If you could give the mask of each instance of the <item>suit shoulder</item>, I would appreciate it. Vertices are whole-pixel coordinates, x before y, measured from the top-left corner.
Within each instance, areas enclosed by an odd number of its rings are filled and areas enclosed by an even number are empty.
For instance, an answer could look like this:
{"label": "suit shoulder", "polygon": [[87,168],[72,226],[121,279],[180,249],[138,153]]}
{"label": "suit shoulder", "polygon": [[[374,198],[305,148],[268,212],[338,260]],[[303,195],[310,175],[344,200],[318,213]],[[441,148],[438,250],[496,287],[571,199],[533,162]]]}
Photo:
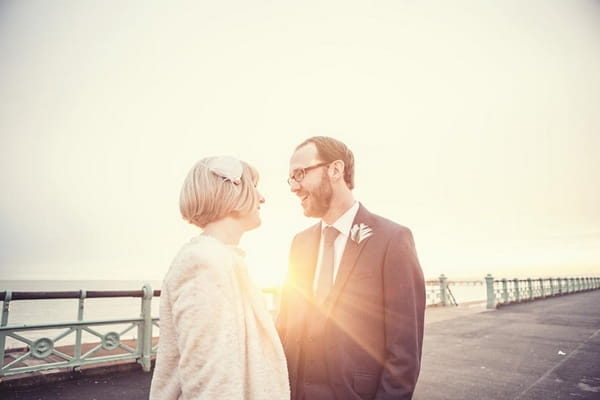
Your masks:
{"label": "suit shoulder", "polygon": [[299,232],[294,235],[294,240],[303,238],[308,237],[315,233],[315,231],[318,231],[320,226],[320,222],[317,223],[312,225]]}
{"label": "suit shoulder", "polygon": [[375,214],[370,214],[375,222],[377,229],[385,230],[386,234],[412,237],[412,233],[411,229],[407,227],[389,219]]}

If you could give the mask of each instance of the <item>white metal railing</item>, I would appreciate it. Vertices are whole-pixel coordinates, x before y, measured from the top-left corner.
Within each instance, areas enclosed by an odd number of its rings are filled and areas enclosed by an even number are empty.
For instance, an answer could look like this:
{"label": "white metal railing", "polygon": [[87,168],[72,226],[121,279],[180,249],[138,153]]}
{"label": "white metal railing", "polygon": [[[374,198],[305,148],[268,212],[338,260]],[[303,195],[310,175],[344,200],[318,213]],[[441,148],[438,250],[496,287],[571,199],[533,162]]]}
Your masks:
{"label": "white metal railing", "polygon": [[489,274],[485,277],[487,289],[487,308],[494,308],[503,305],[528,301],[561,295],[592,290],[600,289],[600,277],[573,277],[510,279],[495,279]]}
{"label": "white metal railing", "polygon": [[[144,285],[141,291],[88,291],[84,290],[65,292],[13,292],[9,290],[0,292],[0,298],[3,302],[0,324],[0,377],[35,371],[59,368],[75,368],[86,365],[125,360],[134,360],[140,363],[145,371],[150,371],[152,358],[156,353],[156,346],[152,348],[152,326],[158,326],[158,318],[151,317],[151,301],[154,296],[160,296],[160,291],[152,291],[151,285]],[[48,300],[51,299],[78,299],[78,309],[77,320],[64,322],[8,325],[11,302],[25,300]],[[118,298],[121,297],[137,297],[141,299],[141,311],[139,317],[98,320],[85,320],[84,315],[86,299],[97,298]],[[25,334],[36,331],[57,331],[56,334],[39,337],[35,339],[28,338]],[[128,345],[121,337],[131,332],[135,333],[135,348]],[[6,344],[7,337],[23,346],[7,353]],[[96,337],[96,342],[83,343],[83,333]],[[60,346],[60,342],[74,337],[74,345]],[[104,333],[99,331],[98,327],[109,327],[110,331]]]}

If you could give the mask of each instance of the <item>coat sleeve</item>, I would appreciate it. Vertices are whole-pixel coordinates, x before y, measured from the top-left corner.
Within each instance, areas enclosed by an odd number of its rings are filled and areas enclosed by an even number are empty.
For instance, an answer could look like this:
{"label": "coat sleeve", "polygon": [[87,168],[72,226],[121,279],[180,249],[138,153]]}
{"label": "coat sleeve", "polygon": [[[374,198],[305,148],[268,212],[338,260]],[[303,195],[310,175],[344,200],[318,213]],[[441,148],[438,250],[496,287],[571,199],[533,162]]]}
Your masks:
{"label": "coat sleeve", "polygon": [[244,397],[243,356],[243,329],[240,311],[237,306],[239,294],[236,289],[233,273],[228,273],[222,264],[218,266],[196,264],[185,267],[185,272],[173,289],[172,304],[173,321],[176,330],[177,348],[180,354],[179,377],[183,397],[208,399],[219,398],[240,398]]}
{"label": "coat sleeve", "polygon": [[376,399],[381,400],[390,400],[411,399],[415,388],[420,369],[423,337],[425,301],[425,288],[423,275],[418,260],[412,234],[407,228],[402,228],[390,241],[385,255],[383,269],[385,345],[386,353],[384,368],[380,381]]}

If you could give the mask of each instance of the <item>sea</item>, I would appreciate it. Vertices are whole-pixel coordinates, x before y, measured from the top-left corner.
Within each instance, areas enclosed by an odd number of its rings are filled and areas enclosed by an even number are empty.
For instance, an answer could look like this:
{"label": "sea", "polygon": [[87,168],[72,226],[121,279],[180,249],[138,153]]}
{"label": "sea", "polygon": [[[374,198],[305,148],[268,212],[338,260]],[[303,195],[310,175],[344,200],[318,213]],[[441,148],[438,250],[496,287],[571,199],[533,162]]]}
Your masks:
{"label": "sea", "polygon": [[[12,300],[10,304],[7,325],[16,326],[77,321],[79,299],[54,299],[52,300]],[[88,291],[121,290],[141,290],[144,284],[150,284],[153,290],[161,289],[161,281],[108,280],[0,280],[0,291],[78,291],[83,289]],[[84,320],[89,321],[116,319],[138,318],[141,314],[141,298],[94,298],[85,300]],[[26,347],[36,340],[41,338],[60,339],[55,341],[55,346],[75,344],[75,333],[72,332],[61,338],[69,330],[63,329],[36,329],[19,332],[17,337],[6,337],[5,349]],[[450,289],[457,304],[484,302],[486,294],[485,284],[479,283],[450,284]],[[95,333],[84,332],[81,339],[85,342],[98,342],[103,334],[116,331],[121,339],[135,339],[138,331],[129,324],[109,324],[91,328]],[[159,317],[159,297],[154,297],[151,308],[153,317]],[[270,311],[274,310],[273,296],[265,293],[265,302]],[[153,336],[159,336],[160,328],[153,326]]]}

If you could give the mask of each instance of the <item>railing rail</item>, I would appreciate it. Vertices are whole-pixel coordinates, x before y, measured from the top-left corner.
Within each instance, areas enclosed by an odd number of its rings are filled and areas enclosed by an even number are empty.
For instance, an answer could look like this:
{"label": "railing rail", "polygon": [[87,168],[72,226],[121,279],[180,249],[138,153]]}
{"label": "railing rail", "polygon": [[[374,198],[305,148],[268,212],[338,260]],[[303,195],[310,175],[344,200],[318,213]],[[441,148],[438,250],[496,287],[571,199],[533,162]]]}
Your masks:
{"label": "railing rail", "polygon": [[[140,364],[144,371],[150,371],[152,358],[156,355],[158,344],[153,347],[153,327],[160,328],[160,320],[151,316],[152,299],[161,295],[161,290],[153,290],[147,283],[141,290],[127,291],[57,291],[53,292],[1,291],[2,309],[0,322],[0,377],[57,368],[77,368],[86,365],[125,360],[132,360]],[[600,289],[600,277],[577,277],[509,279],[494,279],[489,273],[485,278],[487,301],[487,308],[495,308],[501,305],[590,290]],[[53,299],[78,299],[77,320],[54,323],[41,323],[14,325],[8,325],[10,306],[12,302],[24,300],[50,300]],[[140,298],[140,316],[124,318],[85,320],[85,301],[94,298],[124,298],[122,297]],[[458,305],[449,286],[480,285],[484,281],[452,281],[442,274],[438,279],[426,282],[427,306],[445,306]],[[263,293],[272,297],[270,307],[275,318],[277,314],[281,295],[279,288],[264,288]],[[6,338],[10,338],[25,345],[15,357],[6,357]],[[58,330],[56,335],[32,339],[25,337],[26,332]],[[70,336],[74,338],[74,345],[57,347],[58,342]],[[135,333],[135,345],[122,340],[125,334]],[[83,342],[83,334],[95,336],[97,343]],[[111,329],[109,332],[101,333],[99,327]],[[65,347],[71,350],[71,355],[64,352]],[[33,360],[32,365],[25,364],[26,360]]]}
{"label": "railing rail", "polygon": [[563,277],[512,279],[494,279],[493,275],[488,274],[485,278],[486,283],[487,303],[487,308],[492,309],[506,304],[517,303],[525,301],[531,301],[548,297],[600,289],[600,277]]}
{"label": "railing rail", "polygon": [[[150,371],[152,358],[156,355],[158,345],[153,347],[153,327],[160,328],[160,320],[151,316],[151,303],[153,298],[161,295],[161,290],[153,290],[147,283],[141,290],[97,291],[78,290],[74,291],[0,291],[0,299],[2,303],[2,311],[0,321],[0,377],[58,368],[71,368],[76,369],[82,366],[116,361],[131,360],[141,364],[144,371]],[[73,299],[78,300],[76,320],[47,323],[8,324],[11,304],[18,301],[31,300],[41,300]],[[86,300],[97,298],[127,298],[140,298],[140,314],[129,318],[120,318],[91,320],[85,318]],[[449,287],[450,283],[443,274],[433,285],[427,284],[427,305],[450,305],[454,302]],[[270,307],[275,318],[277,314],[281,295],[279,288],[263,288],[263,293],[272,297]],[[6,338],[10,338],[22,345],[18,352],[11,350],[11,357],[6,357]],[[135,345],[126,343],[122,338],[126,334],[134,334]],[[92,335],[95,339],[94,343],[84,342],[83,334]],[[41,331],[42,338],[32,339],[26,335]],[[71,337],[71,343],[61,346],[67,339]],[[57,333],[47,334],[48,330]],[[100,329],[109,330],[101,333]]]}
{"label": "railing rail", "polygon": [[[150,285],[146,284],[141,290],[129,291],[71,291],[37,292],[23,291],[13,292],[9,290],[0,292],[0,299],[3,303],[0,323],[0,377],[57,368],[76,368],[86,365],[125,360],[134,360],[141,364],[145,371],[150,371],[152,358],[156,353],[156,347],[152,348],[152,328],[159,325],[159,320],[151,316],[151,298],[160,296],[160,290],[153,291]],[[16,325],[8,325],[11,302],[23,300],[51,300],[53,299],[78,299],[77,320],[54,323],[43,323]],[[85,299],[98,298],[122,298],[125,297],[141,298],[141,312],[139,317],[99,320],[84,320]],[[24,345],[14,360],[8,360],[6,356],[6,340],[7,336]],[[35,339],[27,338],[24,333],[48,329],[60,331],[56,334]],[[126,333],[136,331],[135,349],[121,339]],[[57,347],[58,343],[65,338],[74,336],[74,346]],[[99,342],[91,343],[83,343],[83,332],[96,337]],[[109,327],[110,331],[102,334],[96,327]],[[26,365],[26,360],[34,360],[33,365]],[[67,347],[72,353],[63,351]]]}
{"label": "railing rail", "polygon": [[481,285],[483,281],[473,280],[468,281],[464,280],[458,281],[454,280],[450,280],[442,273],[437,280],[428,280],[425,282],[426,288],[426,306],[457,306],[458,304],[454,296],[450,286],[474,286]]}

